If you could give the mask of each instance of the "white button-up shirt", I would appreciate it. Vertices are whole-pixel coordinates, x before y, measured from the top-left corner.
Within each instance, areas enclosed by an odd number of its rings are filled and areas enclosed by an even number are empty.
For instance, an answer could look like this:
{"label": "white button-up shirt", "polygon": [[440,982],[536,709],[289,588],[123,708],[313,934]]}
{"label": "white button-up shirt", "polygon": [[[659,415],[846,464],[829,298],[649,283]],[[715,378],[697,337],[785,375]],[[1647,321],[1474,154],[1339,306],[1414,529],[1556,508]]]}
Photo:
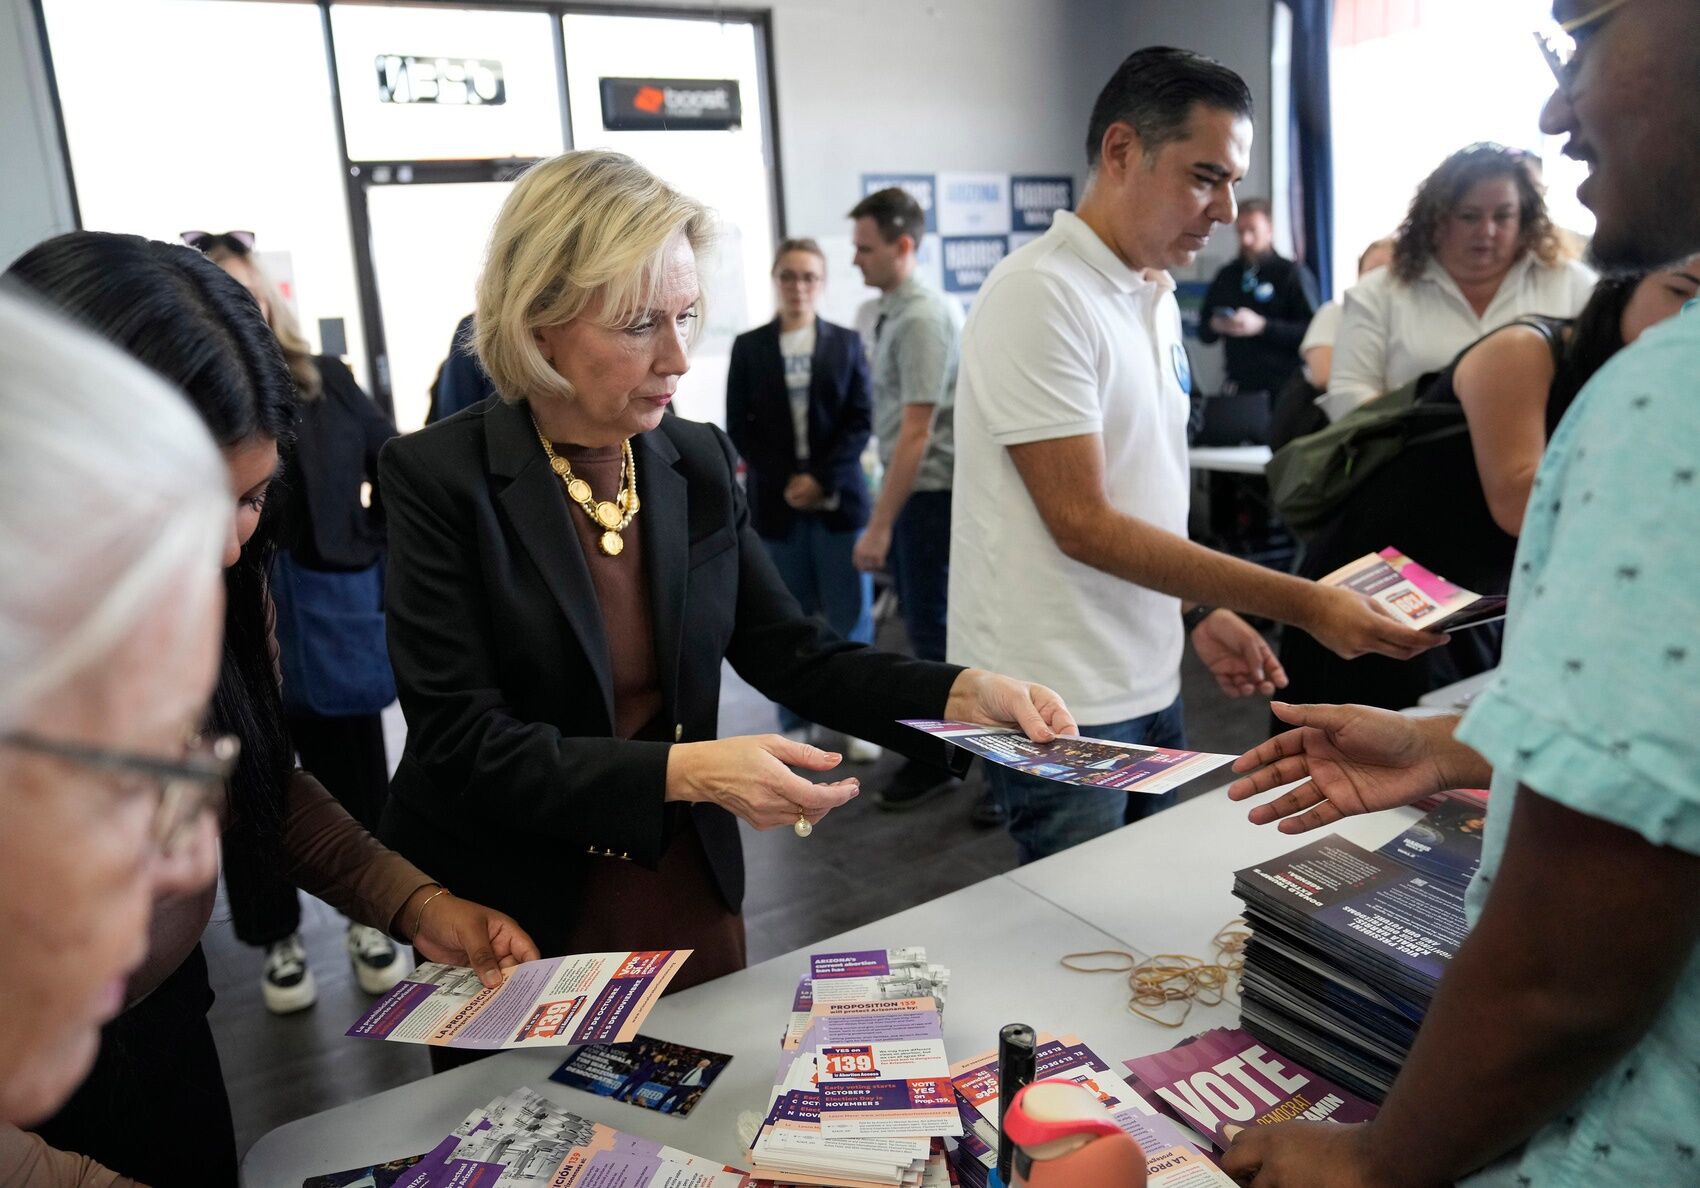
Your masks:
{"label": "white button-up shirt", "polygon": [[1484,314],[1478,315],[1450,275],[1433,259],[1415,284],[1397,281],[1391,268],[1377,269],[1346,292],[1342,322],[1335,342],[1329,391],[1317,401],[1332,421],[1381,394],[1448,365],[1465,348],[1489,332],[1528,314],[1573,318],[1590,298],[1597,279],[1595,272],[1574,261],[1548,267],[1526,252],[1510,269]]}

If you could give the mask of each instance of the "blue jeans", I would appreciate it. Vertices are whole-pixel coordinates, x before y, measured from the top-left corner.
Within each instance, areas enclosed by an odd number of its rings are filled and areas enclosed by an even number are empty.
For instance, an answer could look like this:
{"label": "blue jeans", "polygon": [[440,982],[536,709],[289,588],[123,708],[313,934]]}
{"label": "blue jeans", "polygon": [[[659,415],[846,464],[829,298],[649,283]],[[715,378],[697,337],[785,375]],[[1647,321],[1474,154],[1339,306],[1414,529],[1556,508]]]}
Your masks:
{"label": "blue jeans", "polygon": [[[1088,787],[1045,779],[987,761],[986,766],[987,785],[1008,814],[1008,827],[1017,844],[1019,861],[1024,864],[1057,853],[1174,805],[1174,791],[1157,796]],[[1106,725],[1081,725],[1079,732],[1083,736],[1168,748],[1185,748],[1182,702],[1178,700],[1154,714]]]}
{"label": "blue jeans", "polygon": [[946,630],[952,496],[950,490],[913,492],[894,524],[888,567],[891,572],[914,656],[923,660],[944,661],[946,656]]}
{"label": "blue jeans", "polygon": [[[788,589],[795,595],[805,614],[822,616],[833,631],[851,641],[867,643],[872,641],[872,576],[857,572],[851,557],[859,530],[832,531],[815,515],[797,515],[784,538],[763,538],[763,542]],[[806,725],[803,719],[782,705],[779,709],[780,729],[790,731]]]}

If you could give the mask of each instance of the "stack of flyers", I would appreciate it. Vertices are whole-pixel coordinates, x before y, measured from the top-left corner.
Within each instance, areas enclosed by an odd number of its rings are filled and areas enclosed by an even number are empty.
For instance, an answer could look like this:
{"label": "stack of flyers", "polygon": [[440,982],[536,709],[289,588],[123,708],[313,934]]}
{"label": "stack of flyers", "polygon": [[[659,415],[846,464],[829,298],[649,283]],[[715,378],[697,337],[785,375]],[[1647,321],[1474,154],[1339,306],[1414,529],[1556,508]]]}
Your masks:
{"label": "stack of flyers", "polygon": [[547,958],[514,966],[500,987],[486,989],[472,969],[425,962],[381,998],[346,1034],[350,1036],[478,1050],[630,1042],[691,950],[662,950],[588,954]]}
{"label": "stack of flyers", "polygon": [[1421,630],[1436,630],[1448,633],[1504,619],[1508,598],[1497,595],[1482,595],[1459,587],[1411,560],[1395,548],[1387,547],[1376,553],[1367,554],[1321,578],[1321,584],[1345,587],[1370,596],[1403,624]]}
{"label": "stack of flyers", "polygon": [[1282,856],[1235,873],[1234,887],[1253,935],[1247,945],[1241,987],[1241,1025],[1254,1036],[1371,1102],[1382,1100],[1404,1062],[1442,975],[1469,931],[1465,911],[1466,890],[1480,862],[1485,811],[1480,799],[1450,794],[1403,834],[1372,853],[1337,835],[1324,836]]}
{"label": "stack of flyers", "polygon": [[[959,1183],[949,1156],[942,1139],[935,1139],[922,1173],[918,1188],[956,1188]],[[806,1188],[806,1186],[793,1183],[762,1179],[750,1179],[749,1188]]]}
{"label": "stack of flyers", "polygon": [[[1074,1035],[1054,1037],[1041,1035],[1035,1053],[1036,1079],[1064,1079],[1081,1085],[1094,1093],[1117,1125],[1138,1145],[1146,1157],[1148,1184],[1155,1188],[1231,1188],[1233,1182],[1202,1153],[1199,1138],[1175,1122]],[[984,1188],[996,1163],[1000,1109],[997,1058],[995,1050],[952,1065],[953,1080],[964,1119],[971,1122],[970,1134],[959,1140],[957,1170],[961,1182],[971,1188]]]}
{"label": "stack of flyers", "polygon": [[948,968],[927,961],[924,949],[913,947],[837,954],[818,954],[811,957],[811,972],[800,979],[781,1046],[787,1050],[796,1049],[811,1021],[811,1015],[817,996],[821,1002],[855,1002],[923,998],[934,998],[942,1018],[950,977]]}
{"label": "stack of flyers", "polygon": [[624,1133],[568,1112],[523,1087],[473,1113],[405,1176],[396,1182],[396,1188],[591,1188],[596,1185],[625,1188],[747,1188],[748,1176],[741,1170]]}
{"label": "stack of flyers", "polygon": [[1191,1037],[1167,1051],[1125,1061],[1128,1071],[1173,1117],[1206,1133],[1217,1146],[1226,1149],[1236,1134],[1248,1127],[1298,1120],[1356,1123],[1375,1118],[1375,1106],[1284,1056],[1272,1052],[1246,1031],[1216,1028]]}
{"label": "stack of flyers", "polygon": [[813,954],[810,971],[795,994],[767,1116],[750,1150],[758,1181],[798,1185],[903,1186],[950,1182],[939,1139],[962,1133],[942,1037],[939,1000],[928,991],[942,992],[949,979],[948,970],[928,962],[921,948]]}

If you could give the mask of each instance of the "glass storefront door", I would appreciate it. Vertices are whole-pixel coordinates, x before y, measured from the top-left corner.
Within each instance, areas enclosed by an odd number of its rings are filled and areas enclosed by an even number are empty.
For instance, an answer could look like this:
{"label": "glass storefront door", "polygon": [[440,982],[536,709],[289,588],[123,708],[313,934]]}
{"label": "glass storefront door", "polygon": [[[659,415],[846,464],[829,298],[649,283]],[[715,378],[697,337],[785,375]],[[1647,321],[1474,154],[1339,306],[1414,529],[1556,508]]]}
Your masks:
{"label": "glass storefront door", "polygon": [[404,429],[419,427],[424,422],[430,386],[451,345],[452,334],[459,321],[473,310],[475,285],[481,267],[487,233],[512,183],[506,182],[372,185],[368,191],[373,266],[383,316],[397,419]]}
{"label": "glass storefront door", "polygon": [[[717,250],[705,266],[705,322],[677,409],[686,417],[723,422],[726,361],[732,336],[772,316],[767,268],[777,229],[763,26],[747,18],[716,20],[692,15],[579,13],[568,4],[528,7],[283,2],[262,0],[42,0],[84,225],[170,240],[187,229],[254,231],[263,257],[288,283],[306,334],[317,348],[342,349],[368,389],[389,394],[404,432],[423,423],[430,385],[460,318],[470,311],[490,225],[517,167],[570,146],[624,151],[715,209],[721,223]],[[731,129],[610,130],[600,103],[601,80],[614,77],[731,80],[740,91],[743,121]]]}
{"label": "glass storefront door", "polygon": [[[774,316],[769,272],[775,236],[769,131],[765,119],[759,30],[749,22],[643,16],[568,14],[563,21],[574,147],[609,148],[631,155],[679,189],[712,207],[718,218],[718,246],[703,268],[704,316],[689,373],[681,379],[676,407],[680,415],[724,425],[725,383],[732,337]],[[603,78],[714,78],[737,82],[744,114],[739,127],[727,130],[608,130],[600,92]]]}

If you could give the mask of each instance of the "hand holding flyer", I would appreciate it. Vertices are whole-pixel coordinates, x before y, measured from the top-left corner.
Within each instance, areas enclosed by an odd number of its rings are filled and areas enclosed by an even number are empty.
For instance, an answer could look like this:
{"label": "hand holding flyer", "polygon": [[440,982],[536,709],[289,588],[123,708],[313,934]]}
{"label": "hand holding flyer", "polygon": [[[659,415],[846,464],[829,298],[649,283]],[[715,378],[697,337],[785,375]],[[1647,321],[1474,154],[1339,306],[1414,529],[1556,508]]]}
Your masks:
{"label": "hand holding flyer", "polygon": [[1404,624],[1419,630],[1440,630],[1448,633],[1500,620],[1505,616],[1507,601],[1503,596],[1480,595],[1455,585],[1423,567],[1390,546],[1377,553],[1364,555],[1320,579],[1322,585],[1343,587],[1369,596]]}
{"label": "hand holding flyer", "polygon": [[356,1037],[478,1050],[631,1042],[641,1024],[692,951],[665,950],[588,954],[548,958],[515,966],[499,988],[485,988],[473,969],[425,963],[388,992],[345,1034]]}
{"label": "hand holding flyer", "polygon": [[1233,760],[1237,756],[1153,747],[1116,741],[1063,735],[1048,743],[1035,743],[1020,731],[949,720],[900,720],[900,724],[928,733],[1006,767],[1059,782],[1154,795],[1165,793]]}

